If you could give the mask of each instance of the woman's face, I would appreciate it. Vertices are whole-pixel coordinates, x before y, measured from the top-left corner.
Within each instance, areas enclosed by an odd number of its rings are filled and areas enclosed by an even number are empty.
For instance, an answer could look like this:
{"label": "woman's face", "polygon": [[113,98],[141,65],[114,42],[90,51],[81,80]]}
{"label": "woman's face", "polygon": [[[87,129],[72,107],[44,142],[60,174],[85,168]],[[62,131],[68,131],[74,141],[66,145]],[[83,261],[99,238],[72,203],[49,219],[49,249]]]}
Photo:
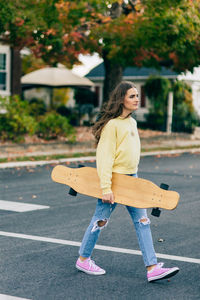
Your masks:
{"label": "woman's face", "polygon": [[138,93],[136,88],[130,88],[127,92],[124,99],[123,108],[123,113],[127,113],[128,114],[138,109],[139,103]]}

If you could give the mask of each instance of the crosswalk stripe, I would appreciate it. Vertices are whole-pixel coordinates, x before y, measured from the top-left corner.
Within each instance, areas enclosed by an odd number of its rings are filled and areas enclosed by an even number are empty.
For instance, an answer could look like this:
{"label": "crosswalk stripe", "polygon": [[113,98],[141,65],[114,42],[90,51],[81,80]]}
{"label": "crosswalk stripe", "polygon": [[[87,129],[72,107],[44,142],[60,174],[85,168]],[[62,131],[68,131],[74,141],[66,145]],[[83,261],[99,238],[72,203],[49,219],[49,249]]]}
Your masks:
{"label": "crosswalk stripe", "polygon": [[29,300],[31,299],[27,299],[18,297],[16,297],[4,294],[0,294],[0,300]]}
{"label": "crosswalk stripe", "polygon": [[[75,241],[65,240],[53,238],[38,236],[29,235],[17,233],[8,232],[0,231],[0,236],[12,237],[17,238],[32,240],[46,242],[59,244],[64,245],[80,247],[81,243]],[[102,245],[96,245],[95,248],[96,249],[113,252],[130,254],[135,255],[142,255],[141,251],[137,250],[114,247],[113,247]],[[158,253],[155,254],[158,258],[184,262],[200,264],[200,259],[180,256],[170,255]]]}
{"label": "crosswalk stripe", "polygon": [[24,212],[43,209],[47,209],[50,207],[48,206],[39,205],[31,204],[27,203],[17,202],[10,201],[0,200],[0,210],[4,210],[18,212]]}

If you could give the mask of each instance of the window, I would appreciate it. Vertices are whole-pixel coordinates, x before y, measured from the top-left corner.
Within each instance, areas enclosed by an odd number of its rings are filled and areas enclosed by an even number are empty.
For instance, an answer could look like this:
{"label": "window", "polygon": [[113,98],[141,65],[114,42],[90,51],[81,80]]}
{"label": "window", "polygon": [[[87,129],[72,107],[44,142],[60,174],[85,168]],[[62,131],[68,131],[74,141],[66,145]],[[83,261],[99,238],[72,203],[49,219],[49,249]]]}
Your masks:
{"label": "window", "polygon": [[4,54],[0,53],[0,90],[1,90],[5,91],[6,89],[6,74],[7,76],[6,71],[6,54]]}
{"label": "window", "polygon": [[1,46],[0,44],[0,95],[9,95],[10,93],[10,70],[10,48],[7,46]]}

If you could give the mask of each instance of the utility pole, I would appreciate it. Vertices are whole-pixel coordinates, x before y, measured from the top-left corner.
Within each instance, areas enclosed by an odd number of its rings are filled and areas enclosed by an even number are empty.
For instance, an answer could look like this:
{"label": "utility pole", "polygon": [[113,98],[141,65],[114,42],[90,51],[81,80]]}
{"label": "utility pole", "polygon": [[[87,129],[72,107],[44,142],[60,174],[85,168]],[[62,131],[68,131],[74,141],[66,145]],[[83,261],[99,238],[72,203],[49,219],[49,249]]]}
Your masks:
{"label": "utility pole", "polygon": [[167,134],[169,134],[169,136],[172,132],[172,127],[173,111],[173,93],[171,90],[168,95],[168,102],[167,117]]}

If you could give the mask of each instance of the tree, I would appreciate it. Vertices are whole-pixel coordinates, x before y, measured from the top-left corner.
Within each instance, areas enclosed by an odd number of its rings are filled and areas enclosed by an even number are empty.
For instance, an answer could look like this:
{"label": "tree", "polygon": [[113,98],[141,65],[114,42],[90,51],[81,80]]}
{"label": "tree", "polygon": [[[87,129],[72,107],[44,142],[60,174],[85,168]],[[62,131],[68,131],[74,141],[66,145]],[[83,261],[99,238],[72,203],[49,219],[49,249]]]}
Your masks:
{"label": "tree", "polygon": [[169,0],[165,1],[161,0],[143,0],[145,12],[137,25],[138,37],[137,46],[139,50],[135,60],[136,64],[150,66],[155,64],[155,67],[164,66],[168,67],[178,72],[188,70],[192,71],[195,66],[199,65],[200,61],[200,0],[175,0],[171,1]]}
{"label": "tree", "polygon": [[21,65],[20,50],[25,47],[32,47],[35,42],[33,37],[33,33],[35,29],[39,26],[44,26],[44,23],[41,17],[41,13],[40,12],[44,1],[39,2],[36,0],[21,0],[23,1],[17,0],[15,1],[9,0],[5,1],[0,1],[0,42],[8,44],[11,46],[11,63],[12,61],[11,70],[12,68],[11,77],[11,90],[12,94],[20,94],[21,92],[20,77],[21,79]]}
{"label": "tree", "polygon": [[65,44],[66,49],[71,49],[76,53],[84,49],[84,52],[97,52],[103,57],[105,69],[104,94],[104,99],[106,100],[111,90],[122,78],[123,69],[127,66],[144,66],[160,68],[162,66],[166,66],[178,71],[192,70],[194,66],[200,65],[200,0],[189,1],[185,0],[133,0],[103,1],[97,0],[83,1],[70,1],[60,0],[56,6],[60,14],[60,20],[63,25]]}
{"label": "tree", "polygon": [[[90,53],[97,52],[103,57],[105,69],[104,92],[104,99],[108,99],[109,93],[118,82],[121,81],[123,69],[126,65],[126,60],[124,57],[124,52],[122,56],[120,52],[123,52],[120,43],[122,40],[122,33],[128,30],[128,25],[130,27],[132,21],[129,14],[132,10],[132,7],[124,1],[105,1],[95,0],[74,2],[61,0],[56,6],[60,13],[60,19],[63,24],[64,36],[67,39],[65,44],[68,49],[75,48],[78,54],[82,51]],[[133,14],[135,15],[135,5],[134,5],[134,10]]]}
{"label": "tree", "polygon": [[[65,50],[64,45],[62,25],[59,21],[59,14],[55,5],[59,0],[14,0],[8,0],[6,1],[0,1],[0,42],[8,44],[11,46],[11,59],[12,63],[11,68],[11,90],[12,94],[21,94],[21,87],[20,80],[22,73],[20,51],[25,47],[31,50],[35,57],[39,59],[42,59],[43,63],[54,66],[59,62],[66,62],[68,58],[68,54]],[[40,65],[42,65],[41,61],[38,61]],[[70,62],[75,63],[72,59]]]}
{"label": "tree", "polygon": [[104,92],[104,100],[108,100],[108,95],[113,88],[122,78],[123,69],[127,66],[146,66],[159,68],[163,65],[179,71],[191,70],[200,63],[200,0],[109,0],[105,1],[99,0],[81,0],[77,1],[57,0],[8,0],[0,3],[0,29],[1,41],[8,42],[17,54],[24,47],[29,47],[37,57],[42,58],[47,64],[54,65],[61,62],[70,67],[79,62],[78,58],[80,53],[84,54],[98,52],[104,60],[105,71]]}
{"label": "tree", "polygon": [[[80,63],[77,56],[81,53],[85,53],[83,47],[79,47],[78,38],[81,35],[73,31],[69,32],[70,43],[73,44],[73,39],[76,45],[74,46],[67,43],[67,33],[63,31],[63,25],[59,18],[59,12],[56,5],[60,0],[10,0],[4,1],[0,0],[0,42],[8,44],[11,46],[11,71],[11,94],[21,94],[21,87],[20,80],[22,73],[20,51],[25,47],[31,50],[32,54],[39,60],[33,62],[42,66],[44,63],[55,67],[59,61],[69,67],[71,67],[76,63]],[[42,58],[43,64],[41,61]]]}

